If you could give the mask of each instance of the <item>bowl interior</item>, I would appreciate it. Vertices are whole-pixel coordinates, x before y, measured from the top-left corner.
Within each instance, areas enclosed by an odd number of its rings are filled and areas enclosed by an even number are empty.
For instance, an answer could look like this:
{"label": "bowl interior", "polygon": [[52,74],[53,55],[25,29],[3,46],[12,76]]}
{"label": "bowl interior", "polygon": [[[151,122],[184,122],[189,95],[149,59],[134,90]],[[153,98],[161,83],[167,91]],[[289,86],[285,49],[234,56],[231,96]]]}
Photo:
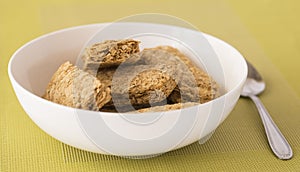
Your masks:
{"label": "bowl interior", "polygon": [[[107,27],[107,24],[100,24],[77,27],[58,31],[38,38],[26,44],[17,51],[13,56],[9,65],[9,71],[13,79],[26,90],[38,96],[42,96],[50,79],[53,74],[62,63],[68,60],[75,64],[79,61],[79,55],[84,47],[93,41],[97,42],[108,39],[116,39],[133,38],[141,41],[141,49],[148,47],[154,47],[160,45],[169,45],[177,48],[190,57],[193,61],[199,65],[205,70],[220,84],[222,88],[228,92],[238,86],[243,80],[247,71],[245,67],[245,62],[241,55],[234,48],[222,41],[212,36],[195,31],[187,29],[171,26],[151,24],[130,23],[120,24]],[[104,35],[96,40],[90,38],[96,35]],[[117,28],[119,31],[121,27],[122,33],[112,30]]]}

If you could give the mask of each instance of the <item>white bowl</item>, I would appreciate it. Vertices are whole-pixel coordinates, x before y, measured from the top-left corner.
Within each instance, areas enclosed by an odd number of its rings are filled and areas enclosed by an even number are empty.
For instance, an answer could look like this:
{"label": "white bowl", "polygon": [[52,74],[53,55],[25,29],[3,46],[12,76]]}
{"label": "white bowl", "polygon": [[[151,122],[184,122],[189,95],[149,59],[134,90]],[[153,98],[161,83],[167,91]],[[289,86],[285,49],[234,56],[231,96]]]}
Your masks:
{"label": "white bowl", "polygon": [[[247,65],[241,54],[230,45],[212,36],[196,31],[178,27],[165,25],[141,23],[120,23],[116,24],[98,24],[82,26],[65,29],[45,35],[31,41],[20,48],[14,53],[9,63],[8,72],[14,90],[20,103],[25,111],[35,123],[44,131],[58,140],[80,149],[98,153],[125,156],[154,155],[183,147],[203,138],[214,131],[233,109],[239,97],[247,75]],[[80,52],[87,42],[91,43],[96,40],[89,40],[97,32],[98,40],[113,39],[120,39],[128,37],[142,40],[142,48],[160,45],[170,45],[178,48],[185,53],[191,56],[195,63],[199,63],[226,91],[224,95],[210,102],[180,110],[156,113],[134,114],[129,113],[123,114],[98,112],[76,109],[50,102],[41,98],[52,75],[61,64],[69,59],[74,65]]]}

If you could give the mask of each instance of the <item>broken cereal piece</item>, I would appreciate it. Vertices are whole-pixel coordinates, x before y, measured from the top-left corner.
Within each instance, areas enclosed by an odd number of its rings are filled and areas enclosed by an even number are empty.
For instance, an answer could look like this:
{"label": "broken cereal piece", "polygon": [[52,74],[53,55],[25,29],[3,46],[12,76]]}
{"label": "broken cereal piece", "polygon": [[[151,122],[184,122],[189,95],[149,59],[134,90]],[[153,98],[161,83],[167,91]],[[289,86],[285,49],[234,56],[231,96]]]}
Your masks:
{"label": "broken cereal piece", "polygon": [[83,70],[91,72],[92,74],[96,74],[99,68],[103,68],[117,66],[126,61],[126,59],[128,64],[133,63],[134,63],[139,60],[139,56],[132,55],[139,52],[139,43],[141,42],[134,40],[130,39],[126,39],[124,40],[109,40],[99,43],[94,44],[90,47],[86,48],[85,52],[82,58],[83,62]]}

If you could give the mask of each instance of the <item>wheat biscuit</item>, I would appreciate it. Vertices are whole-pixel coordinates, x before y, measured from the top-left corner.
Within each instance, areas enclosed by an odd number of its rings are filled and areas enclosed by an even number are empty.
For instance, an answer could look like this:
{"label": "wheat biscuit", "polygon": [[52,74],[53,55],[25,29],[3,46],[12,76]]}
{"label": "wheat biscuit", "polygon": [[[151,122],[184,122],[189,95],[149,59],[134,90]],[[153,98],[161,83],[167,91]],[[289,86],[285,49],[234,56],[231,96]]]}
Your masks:
{"label": "wheat biscuit", "polygon": [[[177,49],[169,46],[159,46],[151,49],[164,50],[174,55],[173,57],[178,57],[183,64],[190,70],[182,70],[182,79],[179,81],[177,86],[168,98],[169,101],[173,103],[187,102],[190,101],[204,103],[216,98],[220,95],[219,88],[217,84],[207,73],[202,70],[197,66],[186,56]],[[156,60],[153,62],[151,60],[147,60],[148,63],[153,63],[158,60]]]}
{"label": "wheat biscuit", "polygon": [[[172,67],[166,65],[160,64],[158,65],[147,65],[129,66],[122,68],[120,68],[115,71],[110,84],[107,85],[110,86],[111,90],[113,104],[116,106],[137,105],[141,105],[155,103],[164,100],[168,97],[175,87],[176,83],[174,79],[176,72]],[[108,105],[112,105],[109,102]]]}
{"label": "wheat biscuit", "polygon": [[130,39],[126,39],[124,40],[109,40],[99,43],[94,44],[91,46],[85,49],[84,55],[82,56],[83,64],[83,70],[91,72],[92,74],[96,74],[98,69],[101,68],[111,67],[120,65],[122,63],[127,60],[127,64],[134,63],[139,60],[139,56],[137,55],[133,55],[134,53],[138,53],[139,51],[139,43],[141,42],[134,40]]}
{"label": "wheat biscuit", "polygon": [[180,109],[189,107],[194,106],[200,104],[198,103],[192,102],[189,102],[185,103],[181,103],[173,104],[169,104],[162,106],[156,106],[148,108],[145,108],[134,111],[135,112],[141,113],[150,112],[154,112],[167,111]]}
{"label": "wheat biscuit", "polygon": [[[168,98],[168,100],[169,100],[174,103],[185,102],[191,101],[196,102],[200,101],[200,103],[204,103],[216,98],[220,95],[219,90],[219,88],[215,81],[204,72],[196,69],[193,73],[193,77],[187,77],[189,75],[184,75],[184,72],[183,74],[185,77],[182,77],[182,79],[178,84],[177,86]],[[196,82],[196,86],[194,86],[195,84]]]}
{"label": "wheat biscuit", "polygon": [[77,108],[97,111],[105,104],[111,99],[110,90],[109,88],[102,84],[100,82],[97,78],[90,74],[81,70],[69,62],[66,62],[60,66],[53,76],[47,87],[45,95],[43,97],[46,99],[56,103],[72,107]]}

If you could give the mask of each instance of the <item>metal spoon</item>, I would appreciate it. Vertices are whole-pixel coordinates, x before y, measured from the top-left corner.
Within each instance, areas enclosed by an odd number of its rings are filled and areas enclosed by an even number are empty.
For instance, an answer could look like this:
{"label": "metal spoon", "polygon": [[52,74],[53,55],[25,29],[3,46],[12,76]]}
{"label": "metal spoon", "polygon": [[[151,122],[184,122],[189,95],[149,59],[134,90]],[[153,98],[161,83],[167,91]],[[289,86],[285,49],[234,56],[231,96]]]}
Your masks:
{"label": "metal spoon", "polygon": [[280,159],[284,160],[291,159],[293,155],[292,149],[291,148],[289,144],[280,131],[274,122],[266,109],[260,100],[256,95],[257,95],[263,92],[265,88],[265,84],[261,76],[260,75],[252,65],[247,61],[248,69],[248,74],[246,82],[244,86],[241,94],[242,96],[251,98],[252,100],[255,104],[257,108],[263,123],[269,144],[274,154]]}

